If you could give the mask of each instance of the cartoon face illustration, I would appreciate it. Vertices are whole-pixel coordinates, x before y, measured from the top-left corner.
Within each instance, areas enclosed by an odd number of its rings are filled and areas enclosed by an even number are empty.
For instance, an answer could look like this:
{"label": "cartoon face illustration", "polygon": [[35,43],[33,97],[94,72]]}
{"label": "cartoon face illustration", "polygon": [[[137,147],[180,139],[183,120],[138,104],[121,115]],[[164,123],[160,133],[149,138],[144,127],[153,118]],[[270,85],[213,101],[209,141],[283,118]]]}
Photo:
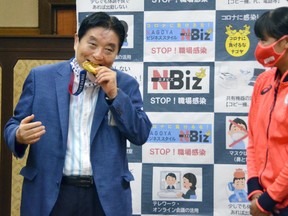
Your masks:
{"label": "cartoon face illustration", "polygon": [[247,125],[245,121],[244,120],[239,118],[235,118],[232,122],[232,120],[229,120],[230,123],[228,132],[227,133],[230,137],[232,139],[232,143],[229,144],[229,148],[230,147],[233,149],[245,149],[246,147],[245,141],[244,140],[248,135],[247,129]]}
{"label": "cartoon face illustration", "polygon": [[167,185],[174,185],[176,182],[176,178],[172,176],[168,176],[167,175],[166,180]]}
{"label": "cartoon face illustration", "polygon": [[240,190],[245,189],[245,178],[241,178],[243,179],[235,179],[234,181],[234,185],[235,189]]}
{"label": "cartoon face illustration", "polygon": [[168,173],[165,178],[165,181],[167,185],[167,188],[165,189],[175,189],[175,186],[174,186],[176,182],[176,175],[173,173]]}
{"label": "cartoon face illustration", "polygon": [[245,176],[245,172],[240,168],[239,168],[235,170],[234,175],[233,182],[229,182],[228,184],[229,190],[233,192],[228,198],[230,202],[249,202],[248,198],[247,197],[247,193],[245,189],[246,183]]}
{"label": "cartoon face illustration", "polygon": [[185,173],[183,177],[183,186],[186,190],[187,189],[186,193],[181,192],[177,194],[177,197],[181,197],[185,199],[195,199],[197,198],[195,190],[196,190],[196,186],[197,180],[196,176],[192,173]]}
{"label": "cartoon face illustration", "polygon": [[[228,133],[234,141],[241,139],[246,133],[238,127],[234,125],[233,126],[232,124],[231,129]],[[239,125],[240,127],[241,127],[241,125]],[[242,128],[243,126],[242,124]]]}
{"label": "cartoon face illustration", "polygon": [[237,118],[233,120],[233,123],[231,123],[229,129],[228,133],[234,141],[241,139],[241,138],[247,134],[246,129],[247,131],[247,126],[245,122],[245,121],[242,120],[238,118]]}
{"label": "cartoon face illustration", "polygon": [[186,189],[191,189],[189,188],[193,185],[192,184],[187,178],[183,177],[183,187]]}

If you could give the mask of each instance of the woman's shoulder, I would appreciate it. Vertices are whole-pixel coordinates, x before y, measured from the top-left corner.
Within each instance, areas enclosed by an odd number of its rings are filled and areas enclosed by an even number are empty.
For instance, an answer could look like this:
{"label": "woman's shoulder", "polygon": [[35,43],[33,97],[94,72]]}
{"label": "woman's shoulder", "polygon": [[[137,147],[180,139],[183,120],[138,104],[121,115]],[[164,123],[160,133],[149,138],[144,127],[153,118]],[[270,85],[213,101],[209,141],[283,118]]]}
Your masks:
{"label": "woman's shoulder", "polygon": [[265,70],[265,71],[259,74],[258,79],[265,79],[270,77],[275,78],[276,73],[277,69],[278,68],[272,68]]}
{"label": "woman's shoulder", "polygon": [[268,83],[274,83],[275,77],[276,77],[276,73],[277,69],[276,68],[272,68],[270,69],[269,69],[265,71],[258,75],[257,79],[256,80],[256,85],[264,85]]}

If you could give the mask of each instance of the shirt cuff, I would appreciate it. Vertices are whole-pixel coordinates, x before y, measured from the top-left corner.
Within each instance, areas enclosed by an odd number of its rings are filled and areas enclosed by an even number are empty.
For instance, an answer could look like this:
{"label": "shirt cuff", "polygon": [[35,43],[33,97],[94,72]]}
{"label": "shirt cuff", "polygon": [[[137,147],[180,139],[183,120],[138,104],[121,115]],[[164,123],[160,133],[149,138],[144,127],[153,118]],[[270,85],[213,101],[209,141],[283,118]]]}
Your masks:
{"label": "shirt cuff", "polygon": [[113,102],[115,98],[111,99],[110,98],[106,96],[105,98],[107,103],[109,104],[107,105],[111,105]]}
{"label": "shirt cuff", "polygon": [[263,191],[263,187],[261,186],[259,182],[259,178],[257,177],[252,177],[254,178],[250,178],[247,182],[248,190],[249,197],[251,195],[249,194],[254,194],[256,190],[257,191]]}
{"label": "shirt cuff", "polygon": [[264,212],[267,213],[272,211],[274,207],[277,203],[277,202],[273,200],[267,192],[265,192],[258,198],[257,203],[259,208],[260,207],[259,209]]}

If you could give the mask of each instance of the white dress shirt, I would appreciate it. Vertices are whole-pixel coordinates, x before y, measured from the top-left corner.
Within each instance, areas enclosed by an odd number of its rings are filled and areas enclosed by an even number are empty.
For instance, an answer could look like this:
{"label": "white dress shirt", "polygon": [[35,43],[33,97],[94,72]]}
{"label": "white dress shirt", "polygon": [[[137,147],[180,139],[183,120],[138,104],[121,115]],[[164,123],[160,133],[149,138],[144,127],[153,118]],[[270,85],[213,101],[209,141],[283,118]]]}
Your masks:
{"label": "white dress shirt", "polygon": [[[71,94],[70,97],[69,122],[68,133],[67,148],[63,174],[68,176],[71,175],[92,175],[92,171],[90,159],[90,140],[91,128],[94,114],[98,97],[99,87],[92,80],[96,78],[91,74],[87,72],[87,75],[83,91],[77,96]],[[73,90],[77,89],[79,85],[79,74],[83,69],[77,62],[75,58],[71,62],[72,69],[74,74]]]}

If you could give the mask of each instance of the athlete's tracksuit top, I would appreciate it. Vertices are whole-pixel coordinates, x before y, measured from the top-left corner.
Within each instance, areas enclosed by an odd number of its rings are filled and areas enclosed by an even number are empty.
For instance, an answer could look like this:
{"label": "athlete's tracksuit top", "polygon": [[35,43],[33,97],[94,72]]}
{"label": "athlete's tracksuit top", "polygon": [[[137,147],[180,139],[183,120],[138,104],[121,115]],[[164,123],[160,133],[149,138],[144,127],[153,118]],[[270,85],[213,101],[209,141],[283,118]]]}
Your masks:
{"label": "athlete's tracksuit top", "polygon": [[280,209],[288,206],[288,71],[280,78],[279,73],[275,67],[259,75],[257,79],[254,87],[248,122],[249,126],[249,143],[247,149],[248,187],[248,196],[249,200],[256,193],[261,191],[264,194],[257,200],[257,204],[260,209],[267,212],[272,211],[274,207]]}

